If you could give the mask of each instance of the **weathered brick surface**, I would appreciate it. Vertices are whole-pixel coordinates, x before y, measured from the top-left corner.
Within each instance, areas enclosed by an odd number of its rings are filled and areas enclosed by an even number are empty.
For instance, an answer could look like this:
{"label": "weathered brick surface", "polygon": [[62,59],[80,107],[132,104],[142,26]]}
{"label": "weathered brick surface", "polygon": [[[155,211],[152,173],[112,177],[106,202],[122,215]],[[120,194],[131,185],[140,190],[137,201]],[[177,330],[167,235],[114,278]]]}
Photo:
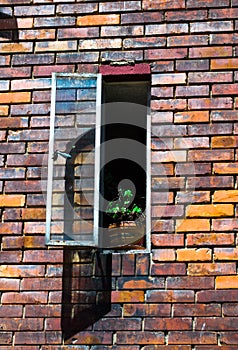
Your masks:
{"label": "weathered brick surface", "polygon": [[[170,1],[148,0],[117,1],[39,0],[2,0],[0,12],[11,17],[0,19],[0,208],[0,291],[0,315],[1,319],[0,348],[7,350],[101,350],[109,349],[129,350],[229,350],[238,348],[237,326],[238,318],[237,234],[238,224],[237,214],[238,132],[237,112],[238,104],[238,48],[238,0],[184,0]],[[149,63],[151,70],[151,115],[152,129],[151,152],[151,253],[113,254],[109,281],[110,287],[105,288],[106,278],[102,280],[102,263],[96,266],[95,257],[74,251],[73,257],[65,250],[59,247],[52,249],[45,246],[45,199],[42,194],[41,167],[48,150],[52,72],[75,73],[98,73],[100,65],[109,64],[115,61],[129,61],[131,68],[136,70],[134,63]],[[74,116],[57,116],[57,126],[71,126]],[[112,307],[102,315],[97,307],[105,297]],[[92,322],[87,323],[88,310],[93,310]],[[64,322],[71,331],[67,337]]]}

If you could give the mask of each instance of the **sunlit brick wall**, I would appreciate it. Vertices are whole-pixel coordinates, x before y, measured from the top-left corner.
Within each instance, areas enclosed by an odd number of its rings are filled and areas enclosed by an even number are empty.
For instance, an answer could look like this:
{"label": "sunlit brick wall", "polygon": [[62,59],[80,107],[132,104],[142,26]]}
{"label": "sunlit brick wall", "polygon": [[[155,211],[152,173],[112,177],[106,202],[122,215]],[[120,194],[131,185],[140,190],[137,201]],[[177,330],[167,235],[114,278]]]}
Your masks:
{"label": "sunlit brick wall", "polygon": [[[105,349],[132,350],[229,350],[238,348],[238,320],[237,231],[238,227],[237,210],[238,192],[237,188],[238,100],[238,32],[238,0],[141,0],[137,1],[51,0],[1,0],[0,14],[8,15],[0,18],[0,210],[1,217],[0,230],[1,239],[0,265],[0,350],[101,350]],[[113,254],[110,273],[106,277],[110,282],[109,292],[111,310],[94,319],[95,314],[91,314],[91,325],[81,311],[84,305],[95,305],[105,291],[102,266],[96,264],[95,252],[85,258],[76,251],[69,253],[60,248],[47,248],[44,243],[45,225],[45,201],[41,191],[41,167],[48,149],[51,78],[51,72],[63,72],[98,73],[100,65],[112,62],[150,63],[152,76],[151,96],[152,120],[151,168],[152,176],[152,230],[151,234],[152,254]],[[70,329],[66,330],[68,320],[72,315]],[[8,27],[17,20],[17,29]]]}

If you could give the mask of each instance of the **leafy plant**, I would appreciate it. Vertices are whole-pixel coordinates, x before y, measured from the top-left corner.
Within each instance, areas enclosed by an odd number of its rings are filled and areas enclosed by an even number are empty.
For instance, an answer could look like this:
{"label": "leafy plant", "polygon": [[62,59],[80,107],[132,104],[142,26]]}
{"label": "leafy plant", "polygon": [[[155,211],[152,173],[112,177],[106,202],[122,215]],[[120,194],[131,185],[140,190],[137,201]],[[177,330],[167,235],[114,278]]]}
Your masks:
{"label": "leafy plant", "polygon": [[106,212],[113,220],[114,222],[129,221],[134,221],[143,215],[143,211],[142,207],[138,204],[134,203],[135,204],[132,204],[134,197],[133,192],[129,189],[124,189],[120,188],[118,192],[118,197],[111,201],[108,206]]}

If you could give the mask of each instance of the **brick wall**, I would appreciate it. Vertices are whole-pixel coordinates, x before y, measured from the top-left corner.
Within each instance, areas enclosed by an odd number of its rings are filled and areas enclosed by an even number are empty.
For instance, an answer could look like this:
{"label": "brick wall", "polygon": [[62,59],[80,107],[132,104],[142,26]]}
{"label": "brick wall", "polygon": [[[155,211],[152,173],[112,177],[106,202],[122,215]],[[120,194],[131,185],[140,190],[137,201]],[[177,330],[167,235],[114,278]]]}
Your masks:
{"label": "brick wall", "polygon": [[[237,230],[238,226],[237,209],[238,192],[237,188],[238,88],[237,26],[238,0],[138,0],[134,1],[46,0],[1,0],[0,12],[6,15],[0,18],[0,154],[0,208],[1,217],[0,287],[1,293],[0,320],[0,348],[7,350],[100,350],[105,349],[156,350],[229,350],[238,348],[238,323]],[[41,191],[41,165],[48,148],[51,76],[51,72],[98,72],[99,65],[120,60],[151,64],[152,80],[152,152],[152,254],[112,255],[111,259],[90,253],[46,248],[44,243],[45,223],[45,203]],[[161,191],[169,186],[168,205]]]}

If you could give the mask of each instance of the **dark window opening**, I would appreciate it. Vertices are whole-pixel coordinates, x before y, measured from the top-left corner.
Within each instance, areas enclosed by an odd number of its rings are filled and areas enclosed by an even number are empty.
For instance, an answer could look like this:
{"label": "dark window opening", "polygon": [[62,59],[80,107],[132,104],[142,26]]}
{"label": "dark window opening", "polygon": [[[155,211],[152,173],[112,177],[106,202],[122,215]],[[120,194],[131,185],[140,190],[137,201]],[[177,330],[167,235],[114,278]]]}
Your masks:
{"label": "dark window opening", "polygon": [[19,37],[18,36],[18,28],[17,21],[15,17],[9,14],[0,12],[0,38],[2,38],[8,41],[18,41]]}
{"label": "dark window opening", "polygon": [[[146,153],[147,141],[147,108],[149,100],[149,88],[150,84],[149,80],[142,80],[133,75],[133,81],[119,81],[118,76],[116,82],[107,77],[103,82],[103,103],[101,127],[101,152],[100,193],[108,202],[118,200],[120,187],[124,190],[128,189],[132,191],[134,196],[133,200],[128,208],[132,208],[137,205],[141,208],[145,218],[146,207],[147,151]],[[115,221],[107,212],[106,208],[101,206],[101,211],[99,217],[99,227],[107,227]],[[140,248],[145,248],[145,236],[139,243]],[[110,146],[112,140],[118,140],[113,147]],[[146,224],[144,219],[143,226],[144,234]]]}

